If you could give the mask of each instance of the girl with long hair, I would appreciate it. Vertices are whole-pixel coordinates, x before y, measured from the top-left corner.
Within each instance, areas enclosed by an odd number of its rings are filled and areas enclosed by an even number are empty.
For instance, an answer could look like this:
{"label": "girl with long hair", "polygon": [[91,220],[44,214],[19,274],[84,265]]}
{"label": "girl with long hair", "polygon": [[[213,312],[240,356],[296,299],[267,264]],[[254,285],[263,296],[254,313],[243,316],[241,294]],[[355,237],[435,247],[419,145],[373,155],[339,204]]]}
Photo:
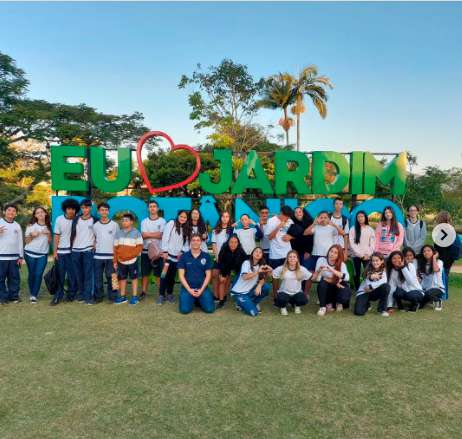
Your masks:
{"label": "girl with long hair", "polygon": [[407,263],[401,251],[394,251],[389,256],[387,263],[387,276],[390,287],[390,291],[387,305],[390,310],[393,306],[393,299],[395,300],[399,310],[405,310],[403,302],[405,301],[410,303],[408,310],[412,312],[416,312],[422,304],[424,297],[424,293],[417,276],[417,272],[413,263]]}
{"label": "girl with long hair", "polygon": [[435,312],[436,311],[442,311],[442,298],[445,292],[444,277],[444,269],[443,262],[439,259],[438,254],[431,245],[424,245],[418,261],[418,275],[421,279],[421,285],[423,289],[425,297],[422,306],[425,306],[426,303],[433,302]]}
{"label": "girl with long hair", "polygon": [[382,214],[380,222],[377,225],[375,231],[375,251],[383,254],[386,259],[392,252],[400,250],[401,246],[403,245],[404,235],[404,227],[396,220],[396,216],[391,206],[386,206]]}
{"label": "girl with long hair", "polygon": [[273,278],[280,279],[281,281],[275,299],[275,305],[280,308],[281,315],[288,315],[287,305],[290,304],[294,307],[295,314],[301,314],[301,307],[307,304],[308,302],[307,296],[303,293],[302,282],[311,278],[312,274],[305,267],[301,266],[298,251],[290,250],[283,265],[275,268],[272,273]]}
{"label": "girl with long hair", "polygon": [[236,308],[253,317],[257,316],[261,310],[259,304],[269,293],[271,287],[265,283],[266,276],[270,274],[272,268],[266,262],[264,258],[263,251],[260,247],[256,247],[250,254],[249,259],[244,261],[238,278],[232,287],[231,294],[236,303]]}
{"label": "girl with long hair", "polygon": [[49,212],[43,207],[37,207],[33,210],[31,218],[25,232],[25,240],[24,255],[28,270],[28,284],[30,295],[30,303],[37,303],[44,272],[46,266],[52,235]]}
{"label": "girl with long hair", "polygon": [[299,233],[294,234],[294,239],[290,240],[293,251],[294,249],[298,254],[299,260],[303,265],[303,261],[308,259],[311,255],[313,250],[313,235],[304,235],[303,233],[305,229],[312,225],[314,221],[310,214],[306,210],[301,207],[295,207],[292,218],[293,225],[299,229]]}
{"label": "girl with long hair", "polygon": [[354,269],[354,284],[356,289],[358,289],[360,285],[361,273],[361,267],[365,268],[370,261],[371,256],[374,252],[375,246],[375,233],[373,228],[369,225],[369,221],[366,212],[361,210],[357,212],[355,219],[354,227],[351,228],[349,232],[349,241]]}
{"label": "girl with long hair", "polygon": [[170,220],[165,226],[162,236],[161,247],[164,266],[161,275],[159,290],[159,297],[156,303],[162,305],[166,300],[171,303],[175,302],[173,294],[178,259],[181,255],[186,243],[187,237],[187,225],[188,215],[185,210],[179,211],[175,220]]}
{"label": "girl with long hair", "polygon": [[367,266],[366,266],[364,279],[357,290],[354,312],[355,315],[362,316],[366,314],[372,301],[378,301],[377,312],[383,316],[388,318],[389,314],[386,310],[387,301],[390,290],[390,287],[387,282],[387,277],[384,256],[379,253],[373,253]]}
{"label": "girl with long hair", "polygon": [[187,252],[190,248],[189,243],[191,238],[193,234],[199,234],[202,240],[201,245],[201,250],[208,253],[208,248],[207,244],[208,240],[208,233],[207,226],[200,212],[197,208],[193,208],[189,214],[188,220],[186,224],[186,240],[185,245],[183,250]]}
{"label": "girl with long hair", "polygon": [[322,257],[317,260],[315,271],[313,275],[313,279],[318,279],[319,283],[317,288],[320,307],[317,314],[322,317],[329,311],[334,311],[334,306],[339,313],[348,307],[352,292],[348,284],[349,278],[349,273],[343,259],[344,253],[343,249],[339,244],[334,244],[329,248],[325,257]]}

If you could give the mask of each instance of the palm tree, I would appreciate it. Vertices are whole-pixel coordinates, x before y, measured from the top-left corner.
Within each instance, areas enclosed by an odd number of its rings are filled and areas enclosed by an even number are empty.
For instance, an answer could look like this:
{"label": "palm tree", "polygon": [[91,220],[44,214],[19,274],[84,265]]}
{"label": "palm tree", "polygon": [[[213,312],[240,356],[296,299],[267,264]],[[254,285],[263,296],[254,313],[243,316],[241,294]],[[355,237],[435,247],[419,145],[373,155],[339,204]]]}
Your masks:
{"label": "palm tree", "polygon": [[294,79],[289,73],[279,73],[279,74],[271,76],[265,83],[262,94],[262,99],[258,101],[257,105],[260,107],[274,109],[283,109],[283,116],[279,121],[279,125],[284,129],[286,137],[286,145],[289,146],[289,131],[293,123],[293,119],[288,116],[288,108],[291,103],[293,103],[293,98]]}
{"label": "palm tree", "polygon": [[302,70],[299,75],[298,78],[293,80],[292,97],[291,101],[295,102],[290,111],[296,116],[297,136],[296,146],[298,151],[300,147],[300,122],[301,114],[305,112],[304,99],[305,95],[310,97],[320,116],[324,119],[327,114],[327,101],[328,97],[326,91],[327,87],[331,89],[334,87],[327,76],[318,76],[317,66],[311,65]]}

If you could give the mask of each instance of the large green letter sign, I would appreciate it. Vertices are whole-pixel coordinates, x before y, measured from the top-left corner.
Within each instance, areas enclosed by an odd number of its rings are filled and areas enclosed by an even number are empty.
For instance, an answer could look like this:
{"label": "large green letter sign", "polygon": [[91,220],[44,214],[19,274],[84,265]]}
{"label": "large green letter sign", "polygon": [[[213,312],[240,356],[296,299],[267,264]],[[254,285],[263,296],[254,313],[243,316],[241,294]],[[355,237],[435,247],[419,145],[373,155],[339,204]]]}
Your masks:
{"label": "large green letter sign", "polygon": [[[349,182],[349,165],[344,155],[336,152],[327,152],[315,151],[312,155],[312,192],[315,194],[333,194],[342,192]],[[335,166],[337,173],[335,180],[332,184],[326,184],[325,177],[325,163],[330,163]]]}
{"label": "large green letter sign", "polygon": [[214,159],[220,161],[221,165],[219,169],[219,181],[216,183],[212,182],[210,175],[205,172],[199,173],[199,181],[200,185],[205,192],[216,194],[221,194],[227,192],[232,182],[232,151],[227,149],[214,149]]}
{"label": "large green letter sign", "polygon": [[106,179],[106,152],[105,148],[95,147],[90,148],[91,166],[91,176],[93,184],[99,189],[104,192],[119,192],[125,189],[129,184],[131,177],[131,151],[127,148],[118,148],[118,156],[117,177],[114,179]]}
{"label": "large green letter sign", "polygon": [[385,167],[378,162],[371,153],[367,152],[364,155],[364,194],[374,194],[376,191],[376,183],[378,179],[383,185],[390,185],[392,194],[397,195],[405,193],[406,178],[407,156],[405,152],[401,153],[396,157]]}
{"label": "large green letter sign", "polygon": [[[287,193],[287,187],[290,182],[298,194],[303,195],[310,193],[310,191],[305,179],[309,173],[310,166],[308,157],[302,153],[294,151],[276,151],[275,156],[275,191],[276,195],[282,195]],[[291,169],[287,168],[290,162],[296,164],[296,169]]]}
{"label": "large green letter sign", "polygon": [[[52,190],[87,191],[88,187],[88,182],[84,180],[80,179],[83,175],[84,171],[84,167],[82,163],[70,163],[66,160],[70,157],[79,158],[86,158],[86,148],[82,146],[51,146],[51,168]],[[80,177],[79,179],[75,179],[67,178],[71,175]]]}
{"label": "large green letter sign", "polygon": [[[272,194],[273,192],[271,184],[266,175],[258,156],[257,152],[252,150],[248,154],[243,166],[232,189],[232,194],[241,194],[250,189],[259,189],[264,194]],[[254,177],[251,177],[253,173]]]}

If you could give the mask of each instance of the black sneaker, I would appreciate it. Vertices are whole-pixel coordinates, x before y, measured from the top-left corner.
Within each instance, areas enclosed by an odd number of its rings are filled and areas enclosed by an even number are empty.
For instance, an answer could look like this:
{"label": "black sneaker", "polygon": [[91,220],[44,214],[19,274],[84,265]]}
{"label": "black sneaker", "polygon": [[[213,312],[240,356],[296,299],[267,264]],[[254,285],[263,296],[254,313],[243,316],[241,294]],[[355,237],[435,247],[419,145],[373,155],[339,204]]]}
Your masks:
{"label": "black sneaker", "polygon": [[54,299],[50,302],[50,304],[48,305],[53,306],[57,306],[59,303],[60,302]]}
{"label": "black sneaker", "polygon": [[420,303],[419,305],[418,303],[413,305],[409,308],[409,312],[417,312],[420,307]]}
{"label": "black sneaker", "polygon": [[225,300],[219,300],[217,304],[216,302],[216,309],[218,309],[223,308],[225,304]]}
{"label": "black sneaker", "polygon": [[18,297],[19,298],[12,299],[11,302],[16,304],[21,302],[22,300]]}
{"label": "black sneaker", "polygon": [[140,301],[145,299],[146,298],[146,294],[145,292],[141,292],[141,293],[138,297],[138,298]]}
{"label": "black sneaker", "polygon": [[438,299],[433,302],[434,311],[442,311],[443,307],[443,304],[441,299]]}
{"label": "black sneaker", "polygon": [[1,300],[0,303],[0,305],[7,305],[8,303],[9,302],[5,300]]}

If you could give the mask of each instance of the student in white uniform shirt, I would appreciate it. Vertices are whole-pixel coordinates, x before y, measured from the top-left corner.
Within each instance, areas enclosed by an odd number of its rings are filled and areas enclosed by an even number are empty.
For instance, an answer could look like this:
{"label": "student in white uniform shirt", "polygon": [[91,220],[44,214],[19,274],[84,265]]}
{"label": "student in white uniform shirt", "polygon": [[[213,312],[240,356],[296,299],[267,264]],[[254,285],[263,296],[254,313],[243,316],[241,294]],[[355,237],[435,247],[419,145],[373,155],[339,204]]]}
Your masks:
{"label": "student in white uniform shirt", "polygon": [[44,271],[46,266],[52,237],[50,219],[49,215],[46,209],[42,207],[36,207],[33,211],[31,219],[25,231],[25,240],[26,244],[24,250],[24,255],[28,270],[28,284],[31,303],[37,303],[40,291]]}
{"label": "student in white uniform shirt", "polygon": [[161,275],[159,293],[159,297],[155,303],[162,305],[167,301],[170,303],[175,303],[173,292],[177,270],[177,262],[182,253],[186,243],[188,214],[184,209],[178,212],[176,219],[168,222],[165,227],[163,232],[161,244],[162,256],[164,265]]}
{"label": "student in white uniform shirt", "polygon": [[412,312],[416,312],[424,300],[425,296],[422,288],[419,282],[414,264],[405,262],[404,256],[401,251],[393,251],[389,256],[387,260],[387,276],[390,287],[390,292],[387,305],[390,309],[394,306],[393,299],[395,300],[399,310],[405,310],[403,301],[410,303],[408,310]]}
{"label": "student in white uniform shirt", "polygon": [[88,305],[94,305],[93,290],[94,285],[93,274],[93,259],[95,240],[95,236],[93,230],[93,226],[96,220],[91,216],[92,202],[88,199],[84,199],[80,204],[81,214],[75,218],[72,224],[71,239],[71,251],[72,261],[76,274],[78,289],[78,295],[77,300]]}
{"label": "student in white uniform shirt", "polygon": [[281,315],[288,315],[287,305],[290,304],[294,307],[295,314],[301,314],[301,307],[308,303],[308,299],[302,288],[302,282],[311,278],[313,274],[304,267],[300,265],[299,257],[297,251],[291,250],[287,255],[287,257],[283,265],[279,266],[272,271],[273,278],[280,279],[281,281],[275,300],[275,305],[280,308]]}
{"label": "student in white uniform shirt", "polygon": [[19,269],[20,265],[24,263],[23,254],[23,240],[21,227],[15,220],[17,213],[17,206],[9,204],[4,207],[4,218],[0,218],[0,304],[4,305],[9,302],[18,303],[20,300],[20,273]]}
{"label": "student in white uniform shirt", "polygon": [[226,296],[221,299],[220,295],[219,275],[220,271],[219,258],[220,252],[223,246],[228,240],[233,233],[232,220],[230,213],[226,211],[221,213],[220,218],[212,233],[211,241],[212,243],[212,249],[214,257],[214,261],[212,269],[212,278],[213,294],[216,301],[220,301],[221,308],[224,304]]}
{"label": "student in white uniform shirt", "polygon": [[104,282],[103,277],[106,277],[107,289],[107,298],[111,303],[116,299],[118,292],[112,288],[112,275],[115,271],[113,265],[113,258],[114,240],[119,229],[119,225],[114,221],[109,218],[109,210],[110,208],[108,203],[103,202],[98,205],[98,213],[100,217],[93,227],[95,238],[94,268],[95,292],[95,301],[99,302],[103,301],[104,295]]}
{"label": "student in white uniform shirt", "polygon": [[390,287],[387,282],[387,277],[384,256],[380,253],[372,253],[368,264],[365,270],[363,282],[360,285],[356,294],[356,299],[354,311],[354,314],[358,316],[363,316],[368,312],[371,301],[378,301],[377,312],[386,317],[390,316],[386,309],[388,296],[390,291]]}
{"label": "student in white uniform shirt", "polygon": [[344,250],[344,258],[345,262],[348,258],[349,240],[349,233],[350,229],[349,224],[349,220],[347,216],[343,215],[342,211],[344,204],[342,198],[338,197],[334,201],[334,210],[330,216],[330,220],[331,220],[333,224],[343,231],[343,235],[339,233],[336,244],[337,242]]}
{"label": "student in white uniform shirt", "polygon": [[206,223],[204,221],[200,212],[197,208],[194,208],[190,211],[186,225],[186,241],[183,249],[183,253],[184,253],[190,250],[190,246],[189,242],[193,234],[198,234],[202,237],[201,247],[201,251],[208,252],[208,245],[207,245],[209,237]]}
{"label": "student in white uniform shirt", "polygon": [[418,266],[416,255],[415,251],[410,247],[404,247],[402,251],[404,258],[405,263],[408,264],[412,264],[417,271]]}
{"label": "student in white uniform shirt", "polygon": [[155,261],[150,261],[148,254],[148,247],[154,241],[160,249],[161,244],[162,234],[166,223],[165,219],[159,216],[159,208],[158,203],[154,200],[150,200],[148,206],[149,216],[141,221],[141,232],[143,239],[143,248],[141,256],[142,291],[139,298],[141,300],[145,298],[148,291],[149,281],[149,277],[151,273],[155,276],[160,278],[162,267],[162,257]]}
{"label": "student in white uniform shirt", "polygon": [[443,278],[444,272],[444,263],[438,258],[438,254],[432,246],[428,245],[424,245],[421,249],[421,254],[418,263],[418,275],[421,279],[421,285],[425,295],[422,307],[427,303],[433,302],[435,312],[436,311],[442,311],[442,298],[445,292],[445,287]]}
{"label": "student in white uniform shirt", "polygon": [[255,247],[257,246],[257,240],[260,240],[263,236],[259,226],[246,214],[242,214],[240,218],[239,224],[235,227],[233,233],[237,235],[243,248],[247,255],[250,255]]}
{"label": "student in white uniform shirt", "polygon": [[76,272],[72,262],[71,251],[71,237],[72,225],[75,218],[80,209],[79,203],[75,199],[69,198],[62,202],[61,208],[64,214],[59,216],[56,220],[54,226],[53,256],[57,263],[59,283],[59,287],[50,304],[52,306],[58,305],[64,298],[64,288],[66,277],[68,286],[66,301],[74,301],[77,290],[77,285]]}
{"label": "student in white uniform shirt", "polygon": [[346,266],[343,260],[343,248],[338,244],[334,244],[328,249],[326,257],[320,257],[317,261],[316,269],[312,279],[318,279],[319,283],[317,289],[320,307],[317,315],[324,316],[326,312],[330,312],[335,309],[339,312],[348,307],[352,292],[348,284],[349,278],[349,274]]}

